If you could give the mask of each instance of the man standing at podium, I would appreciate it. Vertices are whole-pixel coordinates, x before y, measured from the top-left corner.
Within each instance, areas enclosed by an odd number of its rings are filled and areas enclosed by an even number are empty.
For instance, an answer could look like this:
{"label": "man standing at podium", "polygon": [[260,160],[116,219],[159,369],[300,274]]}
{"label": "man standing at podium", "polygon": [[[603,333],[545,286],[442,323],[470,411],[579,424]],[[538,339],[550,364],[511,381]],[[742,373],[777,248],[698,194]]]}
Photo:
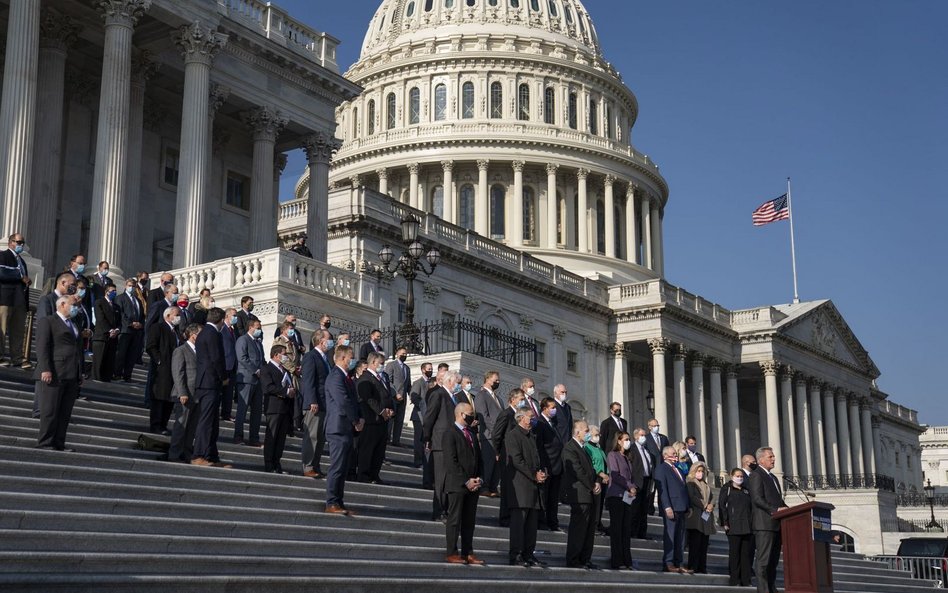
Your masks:
{"label": "man standing at podium", "polygon": [[779,481],[772,471],[775,464],[775,456],[772,448],[764,446],[756,450],[757,468],[750,472],[748,488],[751,496],[752,509],[752,526],[755,536],[757,589],[758,593],[778,593],[775,584],[777,566],[780,560],[781,546],[780,522],[771,515],[788,507],[782,498]]}

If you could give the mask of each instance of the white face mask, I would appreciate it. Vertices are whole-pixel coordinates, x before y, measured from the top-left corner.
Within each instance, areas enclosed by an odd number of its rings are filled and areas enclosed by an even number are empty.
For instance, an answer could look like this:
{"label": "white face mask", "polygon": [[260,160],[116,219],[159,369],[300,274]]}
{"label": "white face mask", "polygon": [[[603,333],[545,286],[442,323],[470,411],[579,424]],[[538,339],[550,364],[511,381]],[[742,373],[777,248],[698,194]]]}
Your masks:
{"label": "white face mask", "polygon": [[650,428],[650,432],[654,435],[655,435],[659,434],[659,430],[660,426],[657,425]]}
{"label": "white face mask", "polygon": [[533,396],[535,392],[535,391],[534,387],[531,387],[526,390],[526,395],[529,396]]}
{"label": "white face mask", "polygon": [[625,440],[624,442],[623,440],[622,446],[624,450],[629,450],[631,446],[631,441],[627,440]]}
{"label": "white face mask", "polygon": [[743,484],[744,480],[745,479],[741,476],[737,476],[739,477],[733,477],[731,482],[735,485],[739,486]]}
{"label": "white face mask", "polygon": [[646,437],[644,435],[640,435],[637,439],[637,443],[640,445],[644,445],[646,441]]}
{"label": "white face mask", "polygon": [[597,444],[600,442],[600,437],[599,435],[595,435],[590,438],[590,442]]}

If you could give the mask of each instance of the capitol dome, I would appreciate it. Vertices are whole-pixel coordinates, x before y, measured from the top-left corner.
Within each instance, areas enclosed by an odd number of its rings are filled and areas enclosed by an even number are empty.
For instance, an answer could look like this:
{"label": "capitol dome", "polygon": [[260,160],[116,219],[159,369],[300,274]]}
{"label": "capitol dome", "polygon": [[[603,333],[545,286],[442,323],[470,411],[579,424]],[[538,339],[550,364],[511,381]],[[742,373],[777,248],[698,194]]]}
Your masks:
{"label": "capitol dome", "polygon": [[[365,92],[337,109],[337,133],[343,144],[333,159],[329,184],[366,186],[457,225],[586,276],[617,282],[659,277],[663,274],[662,217],[669,189],[651,158],[632,147],[631,132],[638,115],[637,99],[602,53],[593,22],[580,0],[383,0],[369,25],[359,59],[345,75]],[[305,178],[297,187],[298,196],[308,190]]]}

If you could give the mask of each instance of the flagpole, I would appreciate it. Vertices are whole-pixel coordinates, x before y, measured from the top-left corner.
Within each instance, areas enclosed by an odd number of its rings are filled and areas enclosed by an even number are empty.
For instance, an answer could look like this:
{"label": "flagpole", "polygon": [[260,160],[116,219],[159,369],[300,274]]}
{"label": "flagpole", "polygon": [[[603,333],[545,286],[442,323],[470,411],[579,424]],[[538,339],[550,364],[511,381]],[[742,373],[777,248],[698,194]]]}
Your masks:
{"label": "flagpole", "polygon": [[788,210],[790,225],[791,252],[792,260],[793,284],[794,291],[793,304],[798,304],[800,301],[798,293],[797,272],[795,252],[794,227],[793,224],[792,203],[790,183],[790,176],[787,179],[787,188]]}

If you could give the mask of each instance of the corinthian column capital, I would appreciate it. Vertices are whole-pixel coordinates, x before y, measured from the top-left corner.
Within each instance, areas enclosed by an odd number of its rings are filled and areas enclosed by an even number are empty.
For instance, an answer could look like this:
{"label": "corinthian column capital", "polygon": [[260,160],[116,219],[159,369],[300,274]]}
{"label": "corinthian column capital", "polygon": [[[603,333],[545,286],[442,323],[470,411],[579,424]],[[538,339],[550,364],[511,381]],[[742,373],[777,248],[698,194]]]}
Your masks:
{"label": "corinthian column capital", "polygon": [[145,12],[150,8],[151,0],[97,0],[97,6],[105,21],[106,25],[110,25],[115,24],[133,27]]}
{"label": "corinthian column capital", "polygon": [[341,142],[326,132],[318,131],[307,137],[303,142],[302,147],[306,155],[309,164],[325,163],[328,164],[331,160],[332,154],[341,147]]}
{"label": "corinthian column capital", "polygon": [[548,175],[556,175],[557,171],[558,171],[559,165],[558,165],[554,163],[547,163],[546,166],[546,170]]}
{"label": "corinthian column capital", "polygon": [[445,161],[441,161],[441,165],[444,172],[453,172],[454,166],[454,161],[450,160],[443,160]]}
{"label": "corinthian column capital", "polygon": [[525,162],[520,160],[514,160],[516,161],[512,161],[511,165],[514,171],[517,172],[522,172],[524,168],[525,164]]}
{"label": "corinthian column capital", "polygon": [[576,174],[578,179],[582,181],[586,180],[588,176],[590,171],[587,169],[582,168],[577,170]]}
{"label": "corinthian column capital", "polygon": [[780,366],[779,363],[773,360],[768,361],[760,361],[759,364],[765,376],[776,376],[777,373]]}
{"label": "corinthian column capital", "polygon": [[63,15],[48,9],[44,9],[41,14],[40,25],[40,47],[56,49],[65,51],[74,45],[77,40],[82,27],[74,22],[71,17]]}
{"label": "corinthian column capital", "polygon": [[157,74],[160,68],[161,64],[153,60],[153,54],[147,50],[132,53],[131,64],[131,83],[136,84],[143,85]]}
{"label": "corinthian column capital", "polygon": [[197,62],[210,65],[214,58],[227,43],[228,36],[207,27],[198,20],[191,24],[180,27],[172,36],[175,44],[181,52],[185,62]]}
{"label": "corinthian column capital", "polygon": [[612,174],[607,174],[604,178],[604,185],[605,187],[609,187],[613,186],[616,180],[615,176],[611,175]]}
{"label": "corinthian column capital", "polygon": [[476,163],[479,171],[485,171],[488,169],[490,161],[487,159],[480,159],[476,161]]}
{"label": "corinthian column capital", "polygon": [[280,112],[268,106],[260,106],[253,109],[245,115],[245,120],[252,130],[254,136],[254,140],[265,140],[274,141],[288,121]]}
{"label": "corinthian column capital", "polygon": [[653,354],[664,354],[670,346],[671,342],[667,338],[663,338],[650,338],[646,341],[648,346]]}

